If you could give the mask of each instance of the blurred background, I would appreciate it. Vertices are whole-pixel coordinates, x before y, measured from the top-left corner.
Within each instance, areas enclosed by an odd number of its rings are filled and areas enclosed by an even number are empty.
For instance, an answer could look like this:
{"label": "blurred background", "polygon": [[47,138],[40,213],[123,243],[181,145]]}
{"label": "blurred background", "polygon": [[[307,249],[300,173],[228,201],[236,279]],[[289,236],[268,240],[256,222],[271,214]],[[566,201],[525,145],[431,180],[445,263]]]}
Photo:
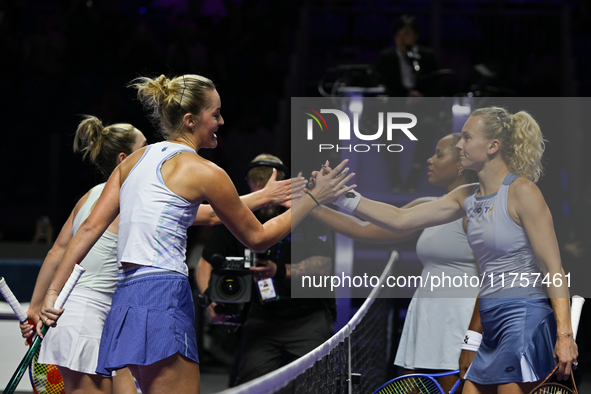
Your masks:
{"label": "blurred background", "polygon": [[[418,43],[433,50],[439,70],[440,95],[460,97],[586,97],[591,95],[591,3],[587,0],[425,0],[407,1],[359,0],[0,0],[0,163],[3,177],[0,188],[0,259],[5,261],[0,274],[27,277],[22,268],[31,261],[31,272],[37,272],[42,259],[79,198],[102,179],[72,151],[73,136],[82,114],[94,114],[106,124],[121,122],[132,123],[145,134],[150,144],[161,139],[127,84],[138,76],[201,74],[214,80],[220,92],[225,123],[218,133],[219,148],[199,152],[228,171],[241,194],[249,192],[244,179],[246,165],[260,152],[271,153],[290,163],[290,97],[320,97],[346,79],[347,64],[371,74],[383,50],[393,45],[393,22],[402,14],[414,15],[421,29]],[[552,211],[566,269],[569,264],[586,264],[589,254],[591,198],[591,179],[585,167],[591,146],[590,109],[582,106],[573,122],[543,129],[547,141],[546,172],[539,184]],[[209,229],[193,229],[189,235],[191,244],[202,245],[209,235]],[[33,283],[16,298],[30,296]],[[198,260],[199,246],[187,257]],[[7,262],[18,261],[18,269]],[[418,194],[429,192],[419,187]]]}
{"label": "blurred background", "polygon": [[[440,69],[450,70],[443,81],[443,94],[462,96],[468,93],[503,96],[588,96],[591,92],[591,9],[589,1],[541,0],[419,1],[351,0],[1,0],[0,5],[0,122],[2,129],[0,156],[4,179],[0,188],[0,239],[4,241],[33,241],[37,221],[46,216],[54,227],[54,237],[77,200],[101,179],[72,152],[73,136],[81,114],[97,115],[104,123],[127,122],[136,125],[152,143],[160,139],[127,84],[139,75],[198,73],[210,77],[218,85],[226,123],[219,133],[219,148],[199,152],[228,170],[241,193],[247,192],[243,168],[259,152],[271,152],[289,163],[289,97],[319,96],[318,83],[340,76],[333,68],[346,64],[376,64],[381,50],[393,45],[392,24],[402,14],[415,15],[421,29],[418,43],[433,48]],[[564,168],[552,167],[540,184],[551,179],[554,188],[562,170],[573,172],[568,185],[580,189],[568,196],[583,212],[584,175],[581,151],[590,144],[588,133],[578,130],[543,130],[550,142],[547,154],[563,157]]]}

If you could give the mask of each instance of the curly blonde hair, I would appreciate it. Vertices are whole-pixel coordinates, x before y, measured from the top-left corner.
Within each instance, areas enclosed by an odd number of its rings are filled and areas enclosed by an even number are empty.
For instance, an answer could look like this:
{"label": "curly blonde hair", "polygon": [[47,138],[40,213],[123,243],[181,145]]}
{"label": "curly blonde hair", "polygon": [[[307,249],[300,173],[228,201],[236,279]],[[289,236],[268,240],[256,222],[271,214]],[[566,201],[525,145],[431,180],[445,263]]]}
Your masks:
{"label": "curly blonde hair", "polygon": [[543,172],[541,160],[545,149],[545,141],[539,126],[535,120],[529,113],[522,111],[512,115],[502,107],[487,107],[473,111],[471,117],[480,116],[484,121],[486,138],[501,140],[501,154],[510,171],[516,174],[527,178],[534,182],[538,181]]}
{"label": "curly blonde hair", "polygon": [[207,94],[210,91],[215,90],[215,84],[209,79],[200,75],[188,74],[169,79],[164,74],[156,78],[140,77],[132,81],[130,85],[138,90],[138,98],[145,108],[151,111],[151,119],[164,138],[172,139],[182,133],[183,118],[186,113],[200,115],[202,111],[210,105]]}
{"label": "curly blonde hair", "polygon": [[119,123],[111,125],[105,127],[100,119],[96,117],[87,115],[79,124],[75,135],[73,147],[74,152],[83,152],[83,160],[88,156],[91,162],[99,171],[106,180],[118,165],[117,160],[120,153],[131,154],[132,150],[137,138],[134,132],[135,128],[133,125],[125,123]]}

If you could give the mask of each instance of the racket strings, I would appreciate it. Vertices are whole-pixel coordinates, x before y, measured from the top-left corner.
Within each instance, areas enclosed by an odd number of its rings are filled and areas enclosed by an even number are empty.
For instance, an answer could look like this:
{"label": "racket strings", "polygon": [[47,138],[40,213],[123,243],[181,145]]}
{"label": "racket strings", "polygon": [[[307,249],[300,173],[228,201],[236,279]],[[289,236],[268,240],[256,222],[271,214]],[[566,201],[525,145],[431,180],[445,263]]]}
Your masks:
{"label": "racket strings", "polygon": [[576,392],[569,388],[560,384],[556,383],[546,383],[529,393],[532,394],[576,394]]}
{"label": "racket strings", "polygon": [[407,377],[409,378],[404,378],[393,381],[386,386],[380,389],[376,394],[443,394],[436,382],[431,377]]}
{"label": "racket strings", "polygon": [[39,364],[37,361],[39,355],[38,351],[33,358],[30,368],[31,380],[33,386],[38,394],[64,394],[65,390],[62,377],[58,369],[55,365],[43,364]]}

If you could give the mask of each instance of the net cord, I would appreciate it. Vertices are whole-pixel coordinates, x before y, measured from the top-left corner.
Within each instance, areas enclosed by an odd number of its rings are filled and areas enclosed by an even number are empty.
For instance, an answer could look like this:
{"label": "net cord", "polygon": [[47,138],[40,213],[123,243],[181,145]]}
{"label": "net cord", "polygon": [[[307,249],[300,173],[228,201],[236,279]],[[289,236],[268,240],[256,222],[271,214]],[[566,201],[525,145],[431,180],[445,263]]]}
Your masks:
{"label": "net cord", "polygon": [[[223,394],[251,394],[274,393],[288,385],[293,380],[311,367],[340,343],[343,342],[350,337],[351,333],[364,317],[371,306],[380,293],[383,284],[394,268],[395,262],[399,259],[399,255],[397,251],[393,251],[391,254],[387,264],[381,275],[378,285],[374,287],[364,303],[347,324],[329,339],[315,349],[284,367],[239,386],[223,391]],[[350,341],[347,341],[348,361],[348,392],[352,394],[351,371],[351,346]]]}

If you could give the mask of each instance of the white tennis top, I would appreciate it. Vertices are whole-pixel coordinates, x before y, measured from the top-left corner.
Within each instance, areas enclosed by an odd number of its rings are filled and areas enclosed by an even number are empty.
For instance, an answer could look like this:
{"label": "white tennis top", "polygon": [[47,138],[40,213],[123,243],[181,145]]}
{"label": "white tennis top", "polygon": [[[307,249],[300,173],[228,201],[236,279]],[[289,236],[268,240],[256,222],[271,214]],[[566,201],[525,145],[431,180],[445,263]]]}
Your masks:
{"label": "white tennis top", "polygon": [[185,263],[187,228],[194,222],[199,204],[190,202],[172,192],[164,183],[161,172],[162,164],[176,155],[185,151],[195,153],[195,151],[184,145],[163,141],[149,146],[121,186],[118,253],[118,264],[126,262],[179,272],[188,277],[188,269]]}
{"label": "white tennis top", "polygon": [[458,369],[458,363],[461,350],[461,342],[469,325],[479,288],[454,287],[453,283],[431,288],[433,278],[447,277],[451,278],[478,277],[478,267],[473,253],[469,245],[462,224],[462,218],[453,222],[424,229],[417,243],[417,254],[423,265],[422,278],[428,285],[417,289],[409,305],[395,361],[395,365],[410,369],[420,369],[453,370]]}
{"label": "white tennis top", "polygon": [[[80,264],[87,270],[82,275],[77,284],[78,287],[82,287],[106,293],[113,293],[115,289],[117,281],[117,234],[107,231],[105,231]],[[81,225],[90,214],[96,202],[100,196],[105,186],[105,182],[91,189],[89,197],[80,209],[73,220],[72,229],[72,236],[76,233]]]}

